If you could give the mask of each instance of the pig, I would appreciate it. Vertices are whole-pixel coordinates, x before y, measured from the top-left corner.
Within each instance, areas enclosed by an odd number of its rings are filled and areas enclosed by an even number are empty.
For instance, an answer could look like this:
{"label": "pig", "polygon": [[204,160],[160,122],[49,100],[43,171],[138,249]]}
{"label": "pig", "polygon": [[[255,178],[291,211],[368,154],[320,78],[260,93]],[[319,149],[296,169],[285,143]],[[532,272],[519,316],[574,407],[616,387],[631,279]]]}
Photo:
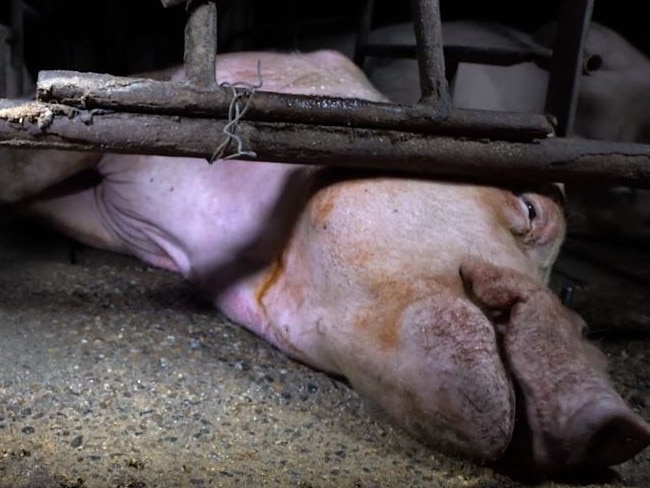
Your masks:
{"label": "pig", "polygon": [[[556,185],[498,185],[293,164],[221,159],[212,165],[201,159],[105,154],[95,162],[80,153],[67,153],[83,167],[93,168],[99,177],[78,187],[67,181],[30,198],[20,212],[43,220],[88,245],[137,257],[154,266],[179,273],[224,314],[301,363],[343,378],[392,422],[437,449],[480,462],[499,463],[514,459],[535,473],[554,474],[587,467],[615,465],[628,459],[650,444],[650,426],[627,406],[608,381],[603,356],[581,336],[585,323],[557,300],[546,284],[566,231],[561,196]],[[264,90],[283,93],[326,95],[385,101],[356,65],[340,53],[324,50],[306,53],[250,52],[220,54],[217,60],[219,81],[258,83],[257,67],[260,60]],[[32,152],[30,162],[40,159]]]}

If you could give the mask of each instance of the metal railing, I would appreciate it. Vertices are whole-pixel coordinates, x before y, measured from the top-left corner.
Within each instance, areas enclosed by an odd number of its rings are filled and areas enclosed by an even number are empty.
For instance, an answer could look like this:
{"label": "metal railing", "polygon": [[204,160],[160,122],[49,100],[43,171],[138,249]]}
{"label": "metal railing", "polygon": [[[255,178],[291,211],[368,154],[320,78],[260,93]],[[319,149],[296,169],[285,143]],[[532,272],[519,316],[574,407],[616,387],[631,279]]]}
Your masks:
{"label": "metal railing", "polygon": [[[438,0],[412,0],[422,92],[421,102],[411,106],[336,98],[287,95],[257,91],[245,116],[233,126],[246,152],[240,158],[318,165],[351,165],[365,168],[489,179],[498,174],[499,181],[510,178],[555,181],[605,182],[641,187],[650,185],[650,145],[569,139],[555,136],[571,133],[584,33],[590,18],[593,0],[566,0],[558,34],[564,49],[554,49],[547,109],[555,116],[453,109],[446,82]],[[165,7],[185,3],[188,15],[185,34],[185,68],[189,82],[176,83],[76,72],[48,71],[40,72],[35,102],[13,106],[13,102],[4,102],[5,109],[0,111],[0,144],[16,147],[41,147],[211,158],[224,136],[224,126],[234,124],[227,116],[233,93],[215,84],[217,41],[217,8],[214,0],[161,0]],[[486,55],[465,49],[463,56]]]}

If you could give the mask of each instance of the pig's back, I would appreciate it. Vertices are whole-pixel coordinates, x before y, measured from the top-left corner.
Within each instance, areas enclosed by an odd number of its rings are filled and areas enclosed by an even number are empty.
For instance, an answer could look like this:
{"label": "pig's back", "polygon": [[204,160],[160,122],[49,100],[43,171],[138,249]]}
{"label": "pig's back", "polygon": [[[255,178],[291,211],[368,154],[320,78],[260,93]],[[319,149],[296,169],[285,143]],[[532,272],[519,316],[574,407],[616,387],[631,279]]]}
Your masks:
{"label": "pig's back", "polygon": [[[347,57],[338,51],[328,49],[304,53],[257,52],[256,51],[219,54],[217,61],[217,81],[221,84],[245,83],[252,86],[263,85],[256,90],[291,94],[328,96],[348,98],[357,98],[375,101],[384,101],[388,100],[368,80],[363,72]],[[184,73],[181,67],[172,75],[172,80],[177,81],[184,79]]]}

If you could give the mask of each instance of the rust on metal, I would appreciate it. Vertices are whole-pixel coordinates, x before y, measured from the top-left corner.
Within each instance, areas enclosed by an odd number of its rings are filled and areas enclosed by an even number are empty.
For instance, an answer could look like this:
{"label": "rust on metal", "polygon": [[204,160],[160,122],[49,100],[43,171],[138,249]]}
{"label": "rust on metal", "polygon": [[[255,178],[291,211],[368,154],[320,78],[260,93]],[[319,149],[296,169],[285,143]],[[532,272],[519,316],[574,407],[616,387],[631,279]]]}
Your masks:
{"label": "rust on metal", "polygon": [[445,76],[445,66],[443,50],[442,27],[439,6],[439,0],[411,0],[411,7],[413,11],[417,57],[419,70],[421,91],[421,98],[419,103],[431,106],[442,116],[449,114],[451,110],[451,98],[447,80]]}
{"label": "rust on metal", "polygon": [[188,17],[185,28],[185,42],[184,61],[186,77],[189,82],[198,86],[209,87],[216,87],[217,22],[217,8],[214,0],[192,0],[188,2]]}
{"label": "rust on metal", "polygon": [[[544,115],[468,110],[446,110],[444,98],[449,93],[435,81],[444,75],[442,48],[438,34],[420,33],[419,43],[423,49],[420,60],[431,103],[422,103],[411,106],[327,97],[291,95],[259,91],[251,98],[246,115],[234,128],[239,142],[260,161],[343,166],[367,169],[425,174],[450,178],[582,182],[601,182],[650,188],[650,146],[552,137],[554,128]],[[202,75],[212,62],[200,66],[190,83],[175,83],[97,74],[54,71],[41,73],[37,93],[39,101],[26,104],[0,104],[0,132],[0,145],[15,147],[42,147],[74,150],[199,157],[208,159],[224,141],[224,129],[232,96]],[[415,5],[421,12],[418,18],[439,20],[438,1],[419,0]],[[198,17],[216,23],[216,10]],[[162,1],[168,7],[183,1]],[[197,2],[201,7],[214,2]]]}
{"label": "rust on metal", "polygon": [[[452,137],[413,133],[395,130],[283,123],[240,121],[236,132],[247,148],[257,153],[257,161],[342,166],[356,168],[424,174],[447,177],[505,181],[509,179],[590,183],[605,182],[650,188],[650,145],[605,142],[551,137],[532,142],[514,142],[474,139],[460,140]],[[61,109],[54,105],[35,102],[28,104],[30,117],[21,117],[19,107],[12,108],[11,117],[4,111],[0,111],[0,119],[5,119],[0,128],[0,144],[15,147],[50,147],[63,149],[209,158],[223,136],[223,129],[227,121],[189,117],[115,113],[107,112],[94,116],[92,111]]]}
{"label": "rust on metal", "polygon": [[[446,117],[441,117],[432,107],[370,102],[365,100],[303,95],[290,95],[257,91],[248,104],[246,120],[255,120],[392,129],[464,137],[483,137],[512,140],[532,140],[553,134],[553,127],[544,115],[470,110],[454,110]],[[177,115],[191,114],[202,117],[224,117],[233,98],[231,93],[221,89],[209,90],[186,84],[87,73],[44,71],[39,74],[37,94],[39,100],[78,108]]]}

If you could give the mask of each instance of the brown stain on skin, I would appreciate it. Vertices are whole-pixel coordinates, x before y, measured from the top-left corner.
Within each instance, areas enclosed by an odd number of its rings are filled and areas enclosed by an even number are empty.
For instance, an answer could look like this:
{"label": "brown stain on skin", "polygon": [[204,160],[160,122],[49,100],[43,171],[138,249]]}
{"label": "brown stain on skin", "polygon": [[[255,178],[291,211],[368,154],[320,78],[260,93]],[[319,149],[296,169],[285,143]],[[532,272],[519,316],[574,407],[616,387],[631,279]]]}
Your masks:
{"label": "brown stain on skin", "polygon": [[367,248],[359,248],[353,253],[351,253],[351,258],[353,261],[355,266],[360,267],[366,266],[375,256],[375,255],[372,251],[368,251]]}
{"label": "brown stain on skin", "polygon": [[416,293],[410,285],[403,282],[395,282],[394,280],[377,278],[370,288],[372,305],[361,310],[354,319],[354,326],[364,334],[377,343],[383,351],[396,350],[400,345],[401,318],[405,309],[414,300]]}
{"label": "brown stain on skin", "polygon": [[256,300],[262,310],[266,310],[263,302],[263,298],[272,286],[276,284],[280,278],[284,275],[285,271],[284,259],[280,254],[271,264],[262,279],[256,290],[255,294]]}
{"label": "brown stain on skin", "polygon": [[486,208],[491,209],[491,214],[495,217],[497,224],[501,227],[511,230],[513,226],[511,215],[519,210],[515,205],[517,202],[516,198],[509,199],[505,191],[485,187],[478,190],[480,194],[479,198]]}
{"label": "brown stain on skin", "polygon": [[[370,340],[379,345],[382,351],[386,352],[398,349],[401,345],[402,338],[401,334],[411,334],[416,332],[403,329],[405,325],[403,316],[406,310],[414,303],[428,296],[438,295],[441,290],[447,290],[451,296],[463,296],[463,284],[459,276],[451,276],[441,275],[424,277],[410,280],[397,279],[389,274],[382,274],[376,273],[368,287],[369,297],[369,303],[356,314],[353,321],[354,327],[366,340]],[[457,313],[459,317],[454,317],[450,322],[455,323],[469,322],[468,316],[464,315],[464,310],[453,309],[450,313]],[[432,325],[440,320],[439,314],[443,311],[447,311],[447,305],[442,305],[441,310],[431,310]],[[436,333],[447,333],[437,329]]]}
{"label": "brown stain on skin", "polygon": [[378,333],[378,339],[383,349],[390,350],[396,349],[399,345],[399,319],[403,310],[394,308],[384,319],[381,327]]}
{"label": "brown stain on skin", "polygon": [[311,213],[310,217],[312,221],[317,228],[320,228],[324,226],[328,217],[335,205],[335,201],[337,197],[336,192],[337,194],[336,188],[329,187],[321,190],[314,198],[313,203],[310,207]]}
{"label": "brown stain on skin", "polygon": [[[321,227],[325,224],[329,215],[336,205],[337,201],[341,199],[346,202],[346,196],[356,192],[363,193],[367,193],[368,189],[362,187],[371,179],[383,178],[382,174],[346,168],[324,168],[319,170],[315,175],[310,192],[312,196],[309,205],[309,215],[312,223],[316,226]],[[356,188],[358,184],[362,188]]]}
{"label": "brown stain on skin", "polygon": [[354,326],[366,336],[370,336],[374,341],[378,343],[383,351],[392,350],[397,349],[400,343],[398,322],[402,311],[398,307],[394,307],[389,310],[382,310],[378,314],[376,310],[369,313],[367,309],[363,310],[357,314],[354,320]]}

